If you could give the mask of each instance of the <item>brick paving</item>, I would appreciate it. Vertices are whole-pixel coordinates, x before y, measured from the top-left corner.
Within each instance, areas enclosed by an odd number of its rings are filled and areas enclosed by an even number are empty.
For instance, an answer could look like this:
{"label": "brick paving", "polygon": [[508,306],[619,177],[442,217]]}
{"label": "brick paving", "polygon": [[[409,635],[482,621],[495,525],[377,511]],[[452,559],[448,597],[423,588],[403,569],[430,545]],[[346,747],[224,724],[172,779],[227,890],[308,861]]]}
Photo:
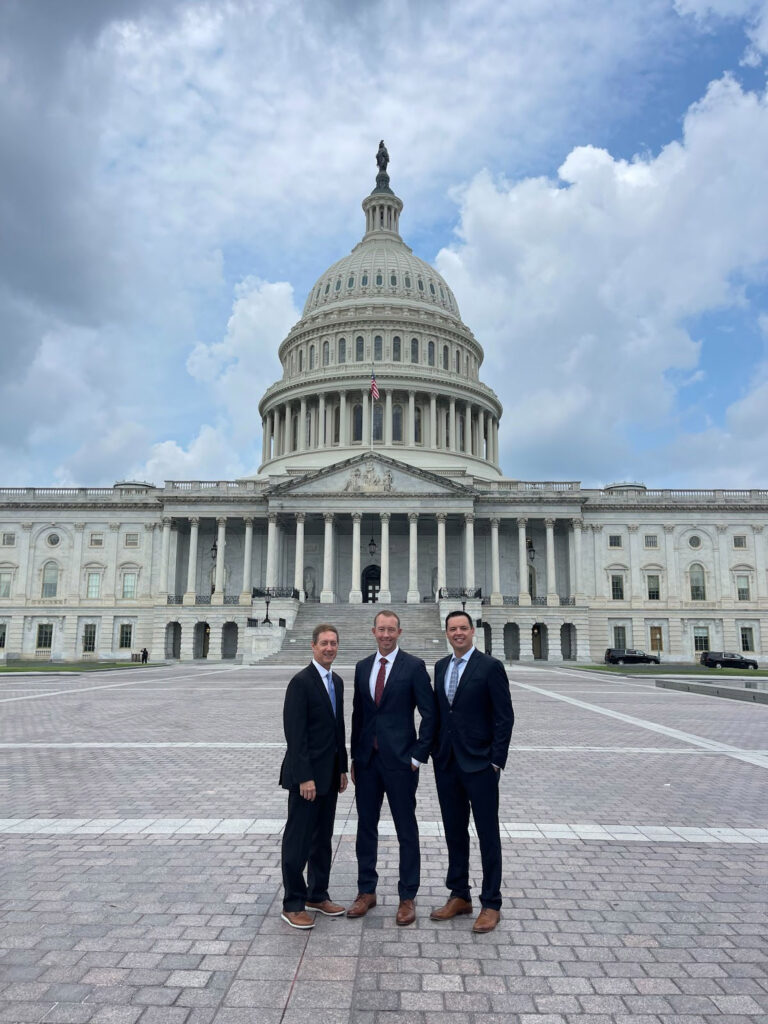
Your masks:
{"label": "brick paving", "polygon": [[[517,722],[501,793],[505,864],[504,907],[500,927],[487,937],[470,934],[471,918],[432,924],[427,912],[444,901],[445,856],[431,769],[423,772],[419,792],[424,874],[414,927],[395,927],[397,850],[389,826],[381,843],[379,905],[361,921],[321,918],[311,933],[292,932],[280,919],[279,841],[286,796],[277,788],[283,686],[291,670],[208,664],[86,676],[0,676],[0,1022],[66,1024],[463,1024],[768,1024],[768,707],[654,688],[652,680],[600,676],[567,668],[519,667],[509,670]],[[354,804],[351,791],[340,798],[331,895],[344,903],[355,897]]]}

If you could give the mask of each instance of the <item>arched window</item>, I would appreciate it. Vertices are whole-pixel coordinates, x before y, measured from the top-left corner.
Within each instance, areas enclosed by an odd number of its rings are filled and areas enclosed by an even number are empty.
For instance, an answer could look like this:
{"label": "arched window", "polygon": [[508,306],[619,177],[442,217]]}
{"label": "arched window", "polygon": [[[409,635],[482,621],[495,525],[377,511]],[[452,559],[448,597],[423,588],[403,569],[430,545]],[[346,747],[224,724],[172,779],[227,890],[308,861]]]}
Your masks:
{"label": "arched window", "polygon": [[401,341],[400,337],[396,336],[393,338],[392,357],[393,361],[401,361]]}
{"label": "arched window", "polygon": [[362,336],[357,336],[355,344],[355,357],[356,361],[363,361],[364,357],[364,340]]}
{"label": "arched window", "polygon": [[446,344],[443,348],[443,354],[442,361],[444,370],[449,370],[449,349]]}
{"label": "arched window", "polygon": [[59,571],[58,565],[52,561],[48,561],[43,568],[42,583],[42,598],[55,598],[57,595]]}
{"label": "arched window", "polygon": [[335,289],[336,292],[340,291],[341,285],[341,280],[340,278],[336,280]]}
{"label": "arched window", "polygon": [[702,601],[706,600],[706,585],[704,567],[700,563],[695,563],[690,566],[689,574],[690,579],[691,600],[698,601]]}
{"label": "arched window", "polygon": [[315,346],[311,345],[309,349],[309,368],[310,370],[314,369],[315,363]]}
{"label": "arched window", "polygon": [[456,373],[460,373],[460,361],[461,355],[459,350],[457,349],[455,353],[455,369]]}
{"label": "arched window", "polygon": [[299,350],[298,357],[298,368],[300,373],[303,372],[304,365],[304,361],[303,350]]}
{"label": "arched window", "polygon": [[394,404],[392,412],[392,433],[393,441],[402,442],[403,438],[403,412],[402,405],[398,404]]}
{"label": "arched window", "polygon": [[324,341],[322,349],[322,358],[323,366],[328,366],[330,359],[330,352],[329,341]]}
{"label": "arched window", "polygon": [[353,442],[361,442],[363,434],[363,423],[362,404],[356,404],[353,408],[353,434],[352,438]]}
{"label": "arched window", "polygon": [[340,338],[338,341],[338,364],[345,363],[346,359],[346,342],[344,338]]}
{"label": "arched window", "polygon": [[415,409],[414,426],[414,443],[418,444],[422,444],[422,412],[421,407],[417,406]]}
{"label": "arched window", "polygon": [[367,271],[364,271],[361,278],[361,287],[366,288],[368,285],[368,275]]}
{"label": "arched window", "polygon": [[336,406],[333,412],[333,443],[338,444],[340,440],[340,407]]}
{"label": "arched window", "polygon": [[374,360],[378,361],[382,360],[383,356],[383,341],[381,336],[375,336],[374,341]]}
{"label": "arched window", "polygon": [[373,411],[373,441],[383,441],[383,408],[381,403],[375,403]]}
{"label": "arched window", "polygon": [[469,359],[468,355],[465,355],[465,376],[469,377]]}
{"label": "arched window", "polygon": [[397,283],[397,278],[395,273],[391,273],[390,278],[390,284],[392,287],[396,287]]}
{"label": "arched window", "polygon": [[428,346],[428,366],[435,366],[435,345],[433,341],[429,341]]}
{"label": "arched window", "polygon": [[383,284],[383,276],[381,272],[377,272],[375,282],[377,286],[381,287]]}
{"label": "arched window", "polygon": [[419,342],[417,338],[411,338],[411,363],[419,363]]}
{"label": "arched window", "polygon": [[424,285],[423,281],[420,277],[418,280],[418,289],[423,292],[424,290]]}
{"label": "arched window", "polygon": [[348,281],[347,285],[348,289],[352,289],[354,286],[354,275],[350,275],[348,279]]}
{"label": "arched window", "polygon": [[410,290],[411,286],[411,280],[410,276],[406,273],[404,280],[405,288]]}

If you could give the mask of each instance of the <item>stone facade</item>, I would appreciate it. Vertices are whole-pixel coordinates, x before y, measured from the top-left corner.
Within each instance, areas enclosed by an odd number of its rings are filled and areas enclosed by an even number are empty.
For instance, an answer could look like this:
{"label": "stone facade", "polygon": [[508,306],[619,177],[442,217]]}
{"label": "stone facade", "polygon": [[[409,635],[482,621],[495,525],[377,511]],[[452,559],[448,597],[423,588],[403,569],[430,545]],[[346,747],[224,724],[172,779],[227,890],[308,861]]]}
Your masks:
{"label": "stone facade", "polygon": [[[162,487],[126,482],[110,488],[0,488],[0,657],[64,659],[123,657],[147,647],[153,658],[256,658],[276,648],[301,603],[440,602],[442,611],[461,600],[485,628],[485,645],[505,659],[600,660],[609,645],[659,650],[664,660],[692,660],[703,648],[744,650],[761,657],[768,644],[768,578],[766,574],[767,490],[650,490],[639,484],[619,484],[600,490],[582,488],[577,481],[529,482],[503,478],[499,468],[498,423],[503,410],[494,392],[480,381],[483,350],[463,322],[448,284],[404,244],[398,232],[402,204],[379,174],[375,190],[363,203],[366,231],[358,247],[322,275],[308,297],[303,316],[279,347],[284,377],[262,397],[263,462],[256,477],[235,481],[169,481]],[[380,397],[372,396],[372,372]]]}

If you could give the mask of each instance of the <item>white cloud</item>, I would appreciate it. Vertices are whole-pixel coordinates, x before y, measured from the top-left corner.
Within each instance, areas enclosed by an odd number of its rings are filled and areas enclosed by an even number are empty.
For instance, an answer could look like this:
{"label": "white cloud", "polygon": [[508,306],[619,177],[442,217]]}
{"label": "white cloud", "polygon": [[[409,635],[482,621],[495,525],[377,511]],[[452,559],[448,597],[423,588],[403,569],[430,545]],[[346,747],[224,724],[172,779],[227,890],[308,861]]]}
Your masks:
{"label": "white cloud", "polygon": [[[530,477],[579,475],[597,482],[624,475],[660,477],[659,452],[633,454],[632,433],[675,428],[677,391],[697,369],[700,345],[687,330],[688,319],[712,310],[745,303],[745,283],[764,280],[768,249],[768,207],[764,200],[764,169],[768,163],[768,102],[725,76],[686,114],[682,141],[669,144],[657,155],[625,161],[589,146],[572,150],[560,168],[558,182],[539,178],[510,183],[478,175],[461,196],[460,242],[439,254],[438,265],[457,292],[463,315],[486,348],[484,379],[498,383],[505,408],[502,429],[507,472]],[[749,396],[729,413],[730,430],[718,443],[734,457],[745,433],[753,430],[760,403]],[[662,454],[678,473],[709,478],[712,462],[683,463],[670,448]],[[764,479],[768,476],[768,454],[754,450]]]}
{"label": "white cloud", "polygon": [[692,15],[700,24],[709,25],[718,18],[740,20],[745,19],[747,23],[747,37],[750,44],[745,53],[743,60],[745,64],[758,64],[768,52],[768,0],[675,0],[675,9],[682,15]]}
{"label": "white cloud", "polygon": [[247,472],[225,431],[203,424],[198,434],[186,448],[173,441],[160,442],[153,445],[145,463],[133,465],[128,474],[131,479],[147,480],[159,484],[168,479],[181,480],[231,480],[241,477]]}

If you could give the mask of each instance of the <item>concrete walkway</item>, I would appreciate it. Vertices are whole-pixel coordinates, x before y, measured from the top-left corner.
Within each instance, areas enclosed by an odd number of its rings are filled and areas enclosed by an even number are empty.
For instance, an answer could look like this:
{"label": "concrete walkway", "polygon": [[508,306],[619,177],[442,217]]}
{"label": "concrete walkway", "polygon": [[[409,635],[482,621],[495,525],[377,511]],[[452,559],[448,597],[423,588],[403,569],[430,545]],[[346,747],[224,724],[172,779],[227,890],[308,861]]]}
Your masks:
{"label": "concrete walkway", "polygon": [[[427,914],[444,901],[445,851],[431,768],[423,771],[419,791],[423,863],[415,926],[395,927],[397,851],[389,821],[381,828],[379,905],[361,921],[322,918],[308,934],[294,931],[280,921],[279,841],[287,799],[277,786],[285,668],[198,665],[75,676],[0,677],[0,1021],[99,1024],[498,1024],[768,1024],[768,707],[654,688],[653,679],[598,675],[571,668],[515,667],[509,673],[517,722],[501,792],[505,858],[504,906],[501,926],[489,936],[472,936],[468,917],[434,925]],[[352,787],[339,803],[331,896],[342,903],[355,897],[354,796]]]}

